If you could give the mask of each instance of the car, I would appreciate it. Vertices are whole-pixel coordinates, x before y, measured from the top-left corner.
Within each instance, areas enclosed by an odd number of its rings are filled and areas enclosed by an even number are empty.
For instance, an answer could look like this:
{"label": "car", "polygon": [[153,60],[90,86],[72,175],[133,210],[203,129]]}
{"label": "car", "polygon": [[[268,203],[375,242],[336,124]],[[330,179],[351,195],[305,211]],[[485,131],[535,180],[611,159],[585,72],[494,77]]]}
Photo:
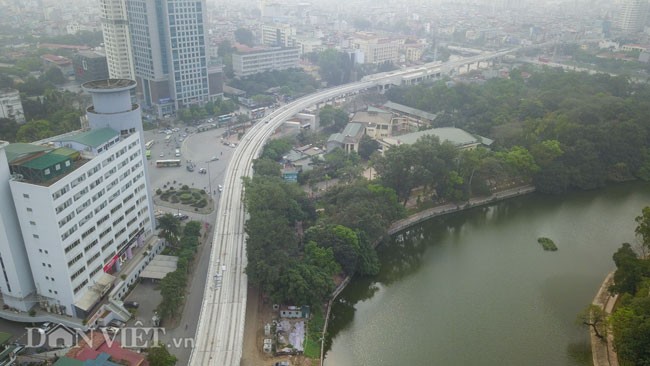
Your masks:
{"label": "car", "polygon": [[126,324],[126,323],[117,319],[114,319],[110,321],[109,326],[114,327],[121,328],[125,326]]}
{"label": "car", "polygon": [[165,156],[164,152],[161,152],[159,155],[159,157],[164,157]]}
{"label": "car", "polygon": [[200,168],[198,172],[201,174],[206,174],[207,172],[208,171],[204,168]]}
{"label": "car", "polygon": [[229,146],[232,148],[235,148],[236,146],[236,144],[235,143],[231,143]]}
{"label": "car", "polygon": [[216,156],[214,156],[209,160],[212,161],[216,161],[220,159]]}
{"label": "car", "polygon": [[221,192],[223,191],[223,186],[219,184],[218,187],[218,191]]}
{"label": "car", "polygon": [[281,362],[277,362],[273,365],[276,366],[289,366],[289,362],[287,361],[279,361]]}
{"label": "car", "polygon": [[120,328],[111,326],[107,326],[109,327],[104,327],[100,328],[100,331],[104,331],[108,334],[115,334],[119,332],[120,330]]}
{"label": "car", "polygon": [[174,217],[180,220],[185,220],[189,218],[189,216],[185,214],[177,213],[173,215],[175,216]]}
{"label": "car", "polygon": [[137,309],[139,307],[139,303],[135,301],[124,301],[123,304],[125,308],[130,308]]}

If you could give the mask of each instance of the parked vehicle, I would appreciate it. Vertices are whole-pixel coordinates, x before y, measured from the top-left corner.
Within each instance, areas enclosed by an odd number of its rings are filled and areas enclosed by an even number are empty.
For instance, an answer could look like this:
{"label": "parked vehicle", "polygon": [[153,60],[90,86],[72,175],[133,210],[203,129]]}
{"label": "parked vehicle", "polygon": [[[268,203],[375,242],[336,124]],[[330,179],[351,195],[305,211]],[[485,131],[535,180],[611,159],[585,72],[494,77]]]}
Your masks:
{"label": "parked vehicle", "polygon": [[139,303],[135,301],[126,301],[122,304],[124,304],[124,307],[129,308],[137,309],[139,307]]}

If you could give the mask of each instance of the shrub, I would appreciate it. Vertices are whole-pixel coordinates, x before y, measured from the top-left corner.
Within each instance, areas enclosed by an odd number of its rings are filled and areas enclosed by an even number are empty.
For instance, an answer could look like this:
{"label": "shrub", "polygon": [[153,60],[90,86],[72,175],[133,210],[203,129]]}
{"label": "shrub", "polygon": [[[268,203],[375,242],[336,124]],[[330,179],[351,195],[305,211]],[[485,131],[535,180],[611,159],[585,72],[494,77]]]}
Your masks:
{"label": "shrub", "polygon": [[189,201],[193,200],[193,195],[190,193],[183,193],[179,195],[179,199],[182,201]]}
{"label": "shrub", "polygon": [[175,195],[174,195],[170,197],[170,202],[173,203],[178,203],[179,201],[177,196]]}
{"label": "shrub", "polygon": [[36,310],[32,309],[31,309],[28,314],[33,317],[36,315]]}
{"label": "shrub", "polygon": [[181,189],[185,191],[189,190],[189,187],[187,185],[183,185]]}
{"label": "shrub", "polygon": [[162,191],[159,187],[156,191],[156,195],[161,195],[162,193]]}

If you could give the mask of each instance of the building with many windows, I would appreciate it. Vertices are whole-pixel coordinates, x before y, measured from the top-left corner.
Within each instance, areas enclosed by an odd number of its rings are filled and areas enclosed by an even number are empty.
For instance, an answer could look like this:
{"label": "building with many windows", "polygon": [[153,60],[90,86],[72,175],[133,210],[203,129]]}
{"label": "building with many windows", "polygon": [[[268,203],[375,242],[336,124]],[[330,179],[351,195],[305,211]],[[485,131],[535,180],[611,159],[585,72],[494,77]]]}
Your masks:
{"label": "building with many windows", "polygon": [[359,50],[363,53],[364,63],[373,64],[388,62],[398,63],[399,59],[399,51],[402,41],[377,36],[371,33],[363,32],[358,32],[350,42],[353,49]]}
{"label": "building with many windows", "polygon": [[293,47],[296,34],[296,28],[289,24],[263,24],[261,30],[261,43],[266,46],[283,47]]}
{"label": "building with many windows", "polygon": [[617,16],[616,23],[617,27],[624,33],[631,34],[642,31],[646,23],[648,8],[648,4],[647,0],[623,0],[619,5],[619,12]]}
{"label": "building with many windows", "polygon": [[110,78],[117,79],[135,79],[129,32],[129,26],[127,21],[126,4],[126,0],[100,0],[100,15],[107,63]]}
{"label": "building with many windows", "polygon": [[136,86],[134,80],[110,79],[85,83],[82,87],[93,95],[93,105],[87,108],[89,130],[55,137],[39,144],[9,144],[0,151],[0,187],[1,201],[0,224],[6,229],[0,237],[0,264],[5,275],[0,280],[4,300],[13,299],[17,309],[28,309],[36,303],[60,313],[86,319],[117,281],[112,274],[133,257],[133,251],[144,245],[145,239],[152,235],[154,222],[152,200],[147,188],[148,175],[144,149],[140,107],[131,103],[131,92]]}
{"label": "building with many windows", "polygon": [[18,123],[26,123],[22,104],[19,91],[14,89],[0,89],[0,118],[5,118],[14,119]]}
{"label": "building with many windows", "polygon": [[255,50],[244,53],[236,53],[232,55],[233,70],[236,77],[242,77],[273,70],[280,70],[298,67],[300,58],[300,48],[271,48],[269,49]]}
{"label": "building with many windows", "polygon": [[173,113],[177,110],[197,104],[201,105],[218,97],[221,85],[210,85],[211,81],[220,78],[211,78],[209,74],[220,70],[209,68],[206,46],[206,0],[171,0],[163,2],[148,0],[131,0],[126,3],[136,77],[145,107],[152,108],[159,117]]}

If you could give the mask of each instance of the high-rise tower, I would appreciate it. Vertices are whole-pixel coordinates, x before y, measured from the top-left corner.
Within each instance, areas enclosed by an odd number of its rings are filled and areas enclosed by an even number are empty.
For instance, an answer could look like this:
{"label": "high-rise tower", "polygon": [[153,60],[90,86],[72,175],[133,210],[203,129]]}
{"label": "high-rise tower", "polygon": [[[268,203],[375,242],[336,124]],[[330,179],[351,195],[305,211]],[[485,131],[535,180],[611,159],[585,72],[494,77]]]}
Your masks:
{"label": "high-rise tower", "polygon": [[100,0],[101,20],[105,51],[109,70],[109,77],[113,79],[135,79],[132,54],[130,42],[129,29],[127,18],[125,0]]}
{"label": "high-rise tower", "polygon": [[131,36],[136,79],[140,87],[145,105],[151,108],[160,116],[173,113],[177,110],[195,104],[202,104],[210,100],[220,87],[210,86],[205,30],[207,24],[205,0],[128,0],[127,5],[127,12]]}
{"label": "high-rise tower", "polygon": [[620,11],[618,15],[617,24],[616,24],[621,31],[628,34],[636,33],[642,31],[647,19],[648,5],[647,0],[623,0],[620,7]]}

